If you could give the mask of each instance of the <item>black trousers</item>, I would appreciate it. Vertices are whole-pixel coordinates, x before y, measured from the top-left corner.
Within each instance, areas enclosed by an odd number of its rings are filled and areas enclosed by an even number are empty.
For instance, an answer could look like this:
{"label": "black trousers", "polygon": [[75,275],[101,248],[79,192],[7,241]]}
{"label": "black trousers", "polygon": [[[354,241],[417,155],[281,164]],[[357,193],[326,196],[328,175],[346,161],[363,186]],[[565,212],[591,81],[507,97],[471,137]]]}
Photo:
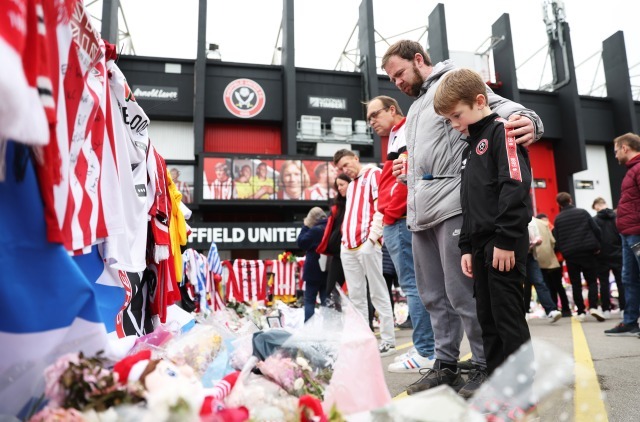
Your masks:
{"label": "black trousers", "polygon": [[559,296],[563,314],[570,314],[572,310],[569,304],[567,295],[562,282],[562,266],[557,268],[549,269],[541,269],[543,278],[549,289],[552,300],[557,306]]}
{"label": "black trousers", "polygon": [[610,302],[610,299],[609,271],[613,273],[618,292],[618,306],[620,310],[624,310],[625,302],[624,288],[622,284],[622,278],[621,276],[622,266],[613,266],[608,262],[599,262],[598,267],[598,280],[600,284],[601,300],[603,303],[603,310],[608,310],[604,306],[603,292],[602,289],[606,285],[607,289],[607,293]]}
{"label": "black trousers", "polygon": [[523,236],[516,247],[516,267],[507,272],[501,272],[492,267],[494,240],[490,240],[482,247],[473,249],[473,275],[478,319],[482,329],[483,344],[487,365],[489,375],[506,360],[508,356],[515,352],[530,339],[530,334],[525,317],[525,311],[523,301],[523,288],[526,272],[526,262],[529,242],[527,236]]}
{"label": "black trousers", "polygon": [[341,260],[339,256],[328,256],[327,261],[327,278],[326,289],[327,295],[330,295],[337,283],[341,288],[345,281],[345,278]]}
{"label": "black trousers", "polygon": [[[598,304],[598,291],[597,274],[598,266],[596,256],[585,256],[583,257],[565,257],[569,278],[571,282],[574,301],[579,315],[585,313],[585,305],[582,293],[582,285],[581,272],[588,286],[588,293],[589,309],[597,308]],[[603,298],[603,304],[605,299],[609,302],[609,285],[607,281],[606,286],[606,298]],[[603,305],[603,310],[609,310],[609,305],[607,308]]]}

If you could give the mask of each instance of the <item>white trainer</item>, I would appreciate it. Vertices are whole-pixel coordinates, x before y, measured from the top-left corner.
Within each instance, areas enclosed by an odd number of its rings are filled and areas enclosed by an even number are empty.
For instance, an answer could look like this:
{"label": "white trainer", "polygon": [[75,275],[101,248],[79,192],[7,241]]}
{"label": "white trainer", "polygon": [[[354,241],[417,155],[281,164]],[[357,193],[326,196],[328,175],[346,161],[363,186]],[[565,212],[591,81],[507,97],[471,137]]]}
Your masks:
{"label": "white trainer", "polygon": [[603,314],[599,309],[595,308],[589,310],[590,314],[590,315],[596,319],[597,321],[601,322],[605,321],[605,318]]}
{"label": "white trainer", "polygon": [[391,363],[388,367],[388,372],[397,373],[418,373],[422,369],[432,369],[435,361],[435,355],[428,357],[423,357],[416,353],[404,361]]}
{"label": "white trainer", "polygon": [[411,357],[416,354],[417,354],[417,349],[416,351],[415,347],[413,347],[410,349],[405,353],[399,355],[394,358],[394,362],[398,362],[403,361]]}
{"label": "white trainer", "polygon": [[579,314],[575,315],[576,320],[578,320],[580,322],[584,322],[586,317],[586,314],[582,313],[583,314]]}
{"label": "white trainer", "polygon": [[381,358],[382,357],[389,356],[395,353],[396,351],[395,346],[385,342],[381,342],[379,345],[379,350]]}
{"label": "white trainer", "polygon": [[557,310],[552,310],[547,316],[549,323],[554,323],[561,319],[563,317],[562,316],[561,312]]}
{"label": "white trainer", "polygon": [[611,312],[609,311],[605,311],[604,310],[603,315],[605,319],[610,319],[611,317]]}

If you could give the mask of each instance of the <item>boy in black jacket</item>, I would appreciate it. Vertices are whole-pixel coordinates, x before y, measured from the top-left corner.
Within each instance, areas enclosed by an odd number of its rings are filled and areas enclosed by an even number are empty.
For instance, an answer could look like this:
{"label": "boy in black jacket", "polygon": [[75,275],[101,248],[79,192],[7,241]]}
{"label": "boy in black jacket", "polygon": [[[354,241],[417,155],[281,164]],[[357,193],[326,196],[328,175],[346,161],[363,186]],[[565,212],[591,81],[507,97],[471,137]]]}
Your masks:
{"label": "boy in black jacket", "polygon": [[486,85],[477,73],[467,68],[450,71],[443,79],[435,93],[434,106],[436,112],[447,119],[447,123],[457,130],[468,136],[469,145],[463,153],[461,189],[461,199],[463,222],[459,243],[462,254],[461,263],[463,273],[474,279],[475,286],[477,314],[483,333],[483,344],[487,362],[487,374],[478,375],[479,381],[475,387],[469,383],[459,393],[466,397],[470,396],[486,377],[531,338],[524,315],[523,292],[529,243],[527,226],[532,217],[529,190],[531,183],[531,171],[527,152],[524,147],[517,145],[514,138],[507,133],[499,116],[491,111],[487,103]]}
{"label": "boy in black jacket", "polygon": [[607,204],[603,197],[598,197],[593,202],[592,207],[597,213],[594,220],[601,230],[601,249],[598,255],[598,278],[600,286],[600,299],[602,304],[603,316],[605,319],[610,318],[610,284],[609,279],[611,270],[614,276],[618,291],[618,303],[621,312],[625,307],[624,290],[621,279],[622,261],[622,241],[616,225],[616,213],[611,209],[607,207]]}

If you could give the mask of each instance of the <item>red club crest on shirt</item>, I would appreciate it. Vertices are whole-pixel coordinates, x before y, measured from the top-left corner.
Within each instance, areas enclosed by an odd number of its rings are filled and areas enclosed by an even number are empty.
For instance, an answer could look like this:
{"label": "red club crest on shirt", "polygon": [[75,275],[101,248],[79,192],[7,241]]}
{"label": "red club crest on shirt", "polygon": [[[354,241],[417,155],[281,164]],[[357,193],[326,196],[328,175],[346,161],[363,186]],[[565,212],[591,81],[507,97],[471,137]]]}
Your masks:
{"label": "red club crest on shirt", "polygon": [[478,144],[476,148],[476,153],[477,155],[481,155],[485,153],[488,149],[488,140],[486,139],[482,139]]}

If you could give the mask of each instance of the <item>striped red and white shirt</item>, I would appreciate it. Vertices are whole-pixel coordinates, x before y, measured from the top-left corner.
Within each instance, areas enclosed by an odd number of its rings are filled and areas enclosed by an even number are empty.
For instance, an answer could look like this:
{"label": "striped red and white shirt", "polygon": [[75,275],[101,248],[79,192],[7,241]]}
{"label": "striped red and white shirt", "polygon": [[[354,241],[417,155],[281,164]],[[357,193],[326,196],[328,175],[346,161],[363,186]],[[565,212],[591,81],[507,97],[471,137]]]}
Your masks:
{"label": "striped red and white shirt", "polygon": [[304,200],[325,200],[329,198],[332,191],[328,190],[326,185],[322,185],[317,183],[304,190]]}
{"label": "striped red and white shirt", "polygon": [[381,170],[377,167],[373,166],[364,166],[357,177],[348,186],[346,197],[346,207],[344,219],[341,227],[342,233],[342,245],[349,249],[357,248],[370,238],[377,241],[381,237],[382,231],[382,215],[377,211],[378,188],[381,174]]}
{"label": "striped red and white shirt", "polygon": [[273,294],[277,296],[296,295],[298,280],[296,276],[296,270],[299,264],[292,262],[284,262],[277,260],[272,261],[273,283]]}
{"label": "striped red and white shirt", "polygon": [[227,282],[226,295],[228,300],[232,298],[239,302],[248,302],[266,300],[266,286],[267,282],[266,275],[266,268],[264,262],[260,260],[252,260],[238,259],[234,261]]}
{"label": "striped red and white shirt", "polygon": [[233,180],[229,179],[225,181],[221,181],[217,179],[210,184],[207,189],[205,184],[204,199],[212,199],[216,200],[225,199],[231,199],[233,195]]}

